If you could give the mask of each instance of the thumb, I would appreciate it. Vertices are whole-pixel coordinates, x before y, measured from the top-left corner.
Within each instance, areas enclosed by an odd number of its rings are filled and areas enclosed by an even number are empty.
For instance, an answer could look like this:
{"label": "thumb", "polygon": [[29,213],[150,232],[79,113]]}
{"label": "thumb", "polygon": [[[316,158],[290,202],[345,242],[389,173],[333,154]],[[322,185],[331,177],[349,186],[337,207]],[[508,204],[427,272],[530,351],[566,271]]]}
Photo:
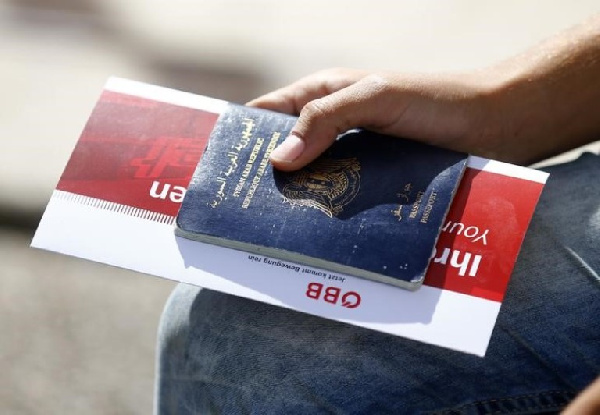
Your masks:
{"label": "thumb", "polygon": [[298,119],[290,134],[270,155],[271,162],[275,168],[286,171],[297,170],[315,159],[333,143],[338,135],[354,128],[361,127],[370,127],[376,129],[390,124],[393,116],[386,109],[391,101],[390,96],[394,94],[382,78],[369,76],[345,88],[324,97],[308,102],[302,109]]}

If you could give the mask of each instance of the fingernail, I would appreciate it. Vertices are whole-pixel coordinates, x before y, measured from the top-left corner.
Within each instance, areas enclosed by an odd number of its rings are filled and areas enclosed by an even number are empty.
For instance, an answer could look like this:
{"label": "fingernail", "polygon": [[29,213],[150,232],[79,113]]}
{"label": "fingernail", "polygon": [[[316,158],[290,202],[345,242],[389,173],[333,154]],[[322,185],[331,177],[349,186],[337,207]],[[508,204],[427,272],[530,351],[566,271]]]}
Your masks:
{"label": "fingernail", "polygon": [[299,137],[293,134],[291,134],[276,148],[271,152],[270,156],[271,160],[278,162],[291,162],[298,158],[302,153],[304,151],[305,145],[304,141]]}

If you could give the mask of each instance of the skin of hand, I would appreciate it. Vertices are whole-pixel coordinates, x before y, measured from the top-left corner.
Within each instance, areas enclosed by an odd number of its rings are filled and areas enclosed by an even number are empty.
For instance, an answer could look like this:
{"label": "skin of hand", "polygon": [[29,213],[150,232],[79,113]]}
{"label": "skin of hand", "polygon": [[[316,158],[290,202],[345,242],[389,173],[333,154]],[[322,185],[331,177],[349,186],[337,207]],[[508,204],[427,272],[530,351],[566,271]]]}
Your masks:
{"label": "skin of hand", "polygon": [[460,74],[409,74],[390,72],[376,72],[339,68],[324,70],[251,101],[248,105],[291,114],[299,114],[299,118],[290,135],[271,155],[271,163],[280,170],[295,170],[307,164],[328,148],[338,135],[348,130],[359,127],[390,135],[400,136],[493,159],[521,164],[528,164],[600,138],[600,15],[583,24],[566,31],[522,54],[491,67]]}
{"label": "skin of hand", "polygon": [[600,377],[595,382],[583,391],[562,413],[562,415],[595,415],[600,414]]}

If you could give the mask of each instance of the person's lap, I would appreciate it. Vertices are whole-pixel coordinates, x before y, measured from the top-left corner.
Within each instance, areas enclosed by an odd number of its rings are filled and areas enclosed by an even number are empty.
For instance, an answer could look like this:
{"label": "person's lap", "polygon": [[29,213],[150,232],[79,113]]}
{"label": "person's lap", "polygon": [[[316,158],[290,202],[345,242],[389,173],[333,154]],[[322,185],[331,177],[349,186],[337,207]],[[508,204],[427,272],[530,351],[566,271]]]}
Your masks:
{"label": "person's lap", "polygon": [[237,413],[271,414],[346,413],[550,413],[561,408],[600,373],[600,157],[588,154],[574,162],[550,168],[551,175],[525,240],[485,359],[237,297],[182,284],[174,291],[164,311],[159,336],[156,401],[158,414]]}

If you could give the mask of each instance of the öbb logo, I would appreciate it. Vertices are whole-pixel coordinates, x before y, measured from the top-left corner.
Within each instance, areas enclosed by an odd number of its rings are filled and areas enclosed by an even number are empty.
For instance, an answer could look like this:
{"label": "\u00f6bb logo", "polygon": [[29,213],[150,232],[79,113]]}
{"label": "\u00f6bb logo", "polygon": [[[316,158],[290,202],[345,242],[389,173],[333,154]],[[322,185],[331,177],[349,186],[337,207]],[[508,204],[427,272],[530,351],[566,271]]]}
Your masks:
{"label": "\u00f6bb logo", "polygon": [[321,283],[312,282],[308,284],[307,290],[305,294],[309,298],[316,300],[322,300],[333,305],[337,305],[341,301],[341,306],[347,308],[353,309],[359,307],[361,303],[361,298],[360,294],[354,291],[349,291],[342,294],[342,290],[339,287],[325,286]]}

